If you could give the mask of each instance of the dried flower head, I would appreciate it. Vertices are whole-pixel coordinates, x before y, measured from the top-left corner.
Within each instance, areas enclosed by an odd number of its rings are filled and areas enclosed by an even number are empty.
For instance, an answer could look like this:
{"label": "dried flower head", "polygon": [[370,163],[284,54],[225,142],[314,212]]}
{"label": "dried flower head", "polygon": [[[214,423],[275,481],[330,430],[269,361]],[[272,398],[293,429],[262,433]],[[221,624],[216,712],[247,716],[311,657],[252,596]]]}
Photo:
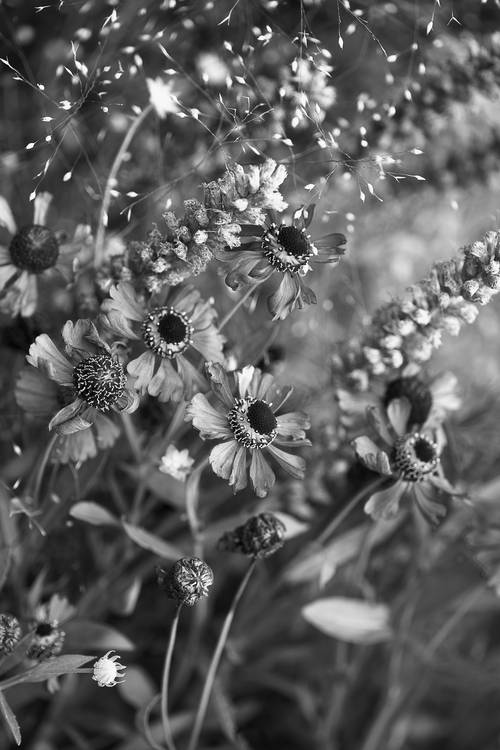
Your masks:
{"label": "dried flower head", "polygon": [[22,636],[22,632],[21,627],[17,618],[10,614],[0,614],[0,654],[7,654],[13,651]]}
{"label": "dried flower head", "polygon": [[97,682],[99,687],[112,687],[125,681],[125,677],[120,670],[126,669],[126,666],[119,663],[120,656],[116,654],[113,656],[109,656],[115,652],[111,650],[94,663],[92,679]]}
{"label": "dried flower head", "polygon": [[231,552],[238,552],[252,557],[263,558],[268,557],[280,549],[284,543],[286,528],[280,519],[272,513],[265,512],[251,517],[243,524],[230,531],[223,534],[218,543],[220,549]]}
{"label": "dried flower head", "polygon": [[200,599],[208,594],[214,578],[212,569],[203,561],[198,558],[181,558],[167,571],[160,569],[158,572],[158,583],[167,590],[167,595],[178,602],[192,606]]}

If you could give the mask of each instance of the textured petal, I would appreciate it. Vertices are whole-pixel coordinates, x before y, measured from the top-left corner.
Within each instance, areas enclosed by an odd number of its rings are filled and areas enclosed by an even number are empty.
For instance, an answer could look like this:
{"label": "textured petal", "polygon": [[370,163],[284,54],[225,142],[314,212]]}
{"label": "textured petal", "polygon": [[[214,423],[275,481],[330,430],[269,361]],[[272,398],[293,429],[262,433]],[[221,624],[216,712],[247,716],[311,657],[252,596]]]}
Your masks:
{"label": "textured petal", "polygon": [[367,436],[362,436],[352,440],[352,445],[359,459],[366,467],[375,472],[388,476],[392,476],[392,472],[388,455],[385,451],[381,451],[377,445]]}
{"label": "textured petal", "polygon": [[67,359],[58,349],[47,334],[41,334],[36,338],[34,343],[30,347],[27,357],[28,363],[38,368],[50,378],[62,385],[69,386],[73,386],[73,366]]}
{"label": "textured petal", "polygon": [[199,370],[192,365],[187,358],[179,354],[175,359],[179,374],[179,375],[183,383],[184,389],[184,395],[186,399],[192,398],[194,392],[199,390],[206,391],[208,388],[208,383]]}
{"label": "textured petal", "polygon": [[34,208],[33,223],[38,225],[45,226],[47,214],[53,197],[49,192],[39,192],[34,199]]}
{"label": "textured petal", "polygon": [[414,483],[412,488],[413,498],[419,510],[422,514],[429,522],[434,524],[438,523],[441,518],[446,515],[446,507],[441,500],[440,502],[438,493],[430,482]]}
{"label": "textured petal", "polygon": [[305,431],[310,428],[310,420],[307,414],[303,412],[291,412],[277,417],[276,416],[278,433],[280,435],[291,436],[295,438],[300,439],[305,437]]}
{"label": "textured petal", "polygon": [[234,458],[232,471],[229,479],[229,483],[233,488],[233,492],[235,493],[243,489],[247,486],[247,452],[244,446],[240,445]]}
{"label": "textured petal", "polygon": [[260,372],[261,371],[250,365],[243,367],[241,371],[237,373],[238,389],[240,398],[245,398],[247,395],[254,396],[254,391],[250,392],[249,390],[257,372],[257,376],[258,384],[260,381]]}
{"label": "textured petal", "polygon": [[18,273],[18,269],[10,262],[10,255],[9,260],[5,265],[1,264],[1,259],[0,262],[0,290],[2,290],[10,279],[17,273]]}
{"label": "textured petal", "polygon": [[111,447],[114,444],[120,433],[120,429],[115,425],[113,421],[101,413],[97,412],[94,423],[98,447],[102,449]]}
{"label": "textured petal", "polygon": [[383,413],[379,408],[370,406],[366,410],[366,418],[368,423],[375,431],[388,447],[392,447],[394,443],[394,438],[390,432]]}
{"label": "textured petal", "polygon": [[117,310],[108,310],[110,311],[101,313],[98,317],[99,325],[110,330],[112,333],[128,339],[135,340],[140,338],[131,327],[127,318],[122,313]]}
{"label": "textured petal", "polygon": [[64,407],[57,412],[48,425],[49,431],[54,429],[60,434],[70,434],[79,430],[89,428],[93,424],[80,416],[85,409],[85,404],[80,398],[76,398],[73,402]]}
{"label": "textured petal", "polygon": [[134,386],[136,390],[143,394],[147,392],[149,386],[152,378],[155,366],[155,355],[151,352],[144,352],[138,357],[130,361],[127,366],[127,371],[134,379]]}
{"label": "textured petal", "polygon": [[59,435],[55,444],[53,453],[59,462],[65,464],[71,462],[79,464],[97,455],[96,443],[92,429],[86,429],[67,435]]}
{"label": "textured petal", "polygon": [[399,504],[404,494],[408,487],[408,484],[402,480],[399,480],[387,488],[374,493],[367,502],[364,507],[366,513],[376,520],[388,520],[395,517],[399,511]]}
{"label": "textured petal", "polygon": [[302,457],[288,453],[278,448],[272,444],[268,444],[267,449],[286,472],[297,479],[303,479],[305,472],[305,462]]}
{"label": "textured petal", "polygon": [[32,367],[27,367],[22,370],[17,379],[15,390],[15,396],[17,404],[27,413],[36,417],[47,417],[55,412],[59,406],[57,395],[58,386],[37,369]]}
{"label": "textured petal", "polygon": [[179,401],[182,397],[184,388],[183,383],[179,375],[168,359],[163,359],[156,373],[150,382],[148,389],[149,394],[157,397],[160,401],[165,402],[170,400]]}
{"label": "textured petal", "polygon": [[261,283],[271,276],[274,270],[265,257],[263,257],[260,251],[241,251],[231,255],[234,265],[233,269],[226,277],[225,281],[228,286],[235,291],[248,284],[257,284]]}
{"label": "textured petal", "polygon": [[188,405],[186,411],[186,420],[191,420],[195,428],[200,432],[200,436],[204,439],[227,438],[231,438],[232,434],[227,421],[227,417],[219,411],[212,407],[206,398],[203,394],[196,394]]}
{"label": "textured petal", "polygon": [[168,305],[185,314],[190,317],[194,326],[201,325],[203,328],[203,322],[200,323],[199,316],[203,316],[203,308],[207,307],[211,308],[210,303],[200,304],[201,298],[198,290],[191,287],[187,287],[178,291],[168,299]]}
{"label": "textured petal", "polygon": [[255,492],[258,497],[265,497],[274,484],[275,482],[275,475],[270,466],[263,455],[261,450],[257,449],[252,451],[252,458],[250,468],[250,476]]}
{"label": "textured petal", "polygon": [[4,197],[0,196],[0,226],[4,226],[13,236],[17,231],[16,223],[9,205]]}
{"label": "textured petal", "polygon": [[300,296],[301,289],[299,280],[296,275],[285,272],[277,289],[268,299],[268,306],[270,311],[273,316],[273,320],[284,319],[293,311],[297,304]]}
{"label": "textured petal", "polygon": [[224,359],[223,349],[223,345],[225,341],[225,337],[217,331],[214,325],[210,325],[203,330],[195,330],[192,339],[192,346],[209,362],[223,363]]}
{"label": "textured petal", "polygon": [[100,336],[94,323],[88,319],[79,319],[75,322],[68,320],[63,327],[62,332],[62,337],[65,343],[67,353],[71,355],[84,356],[87,354],[110,353],[110,348]]}
{"label": "textured petal", "polygon": [[211,387],[214,392],[228,409],[232,408],[234,404],[234,400],[228,376],[222,365],[216,363],[206,365],[206,370],[211,380]]}
{"label": "textured petal", "polygon": [[403,397],[404,398],[392,399],[387,408],[387,413],[389,421],[398,436],[401,437],[407,432],[408,426],[408,421],[411,410],[411,404],[407,398]]}
{"label": "textured petal", "polygon": [[192,324],[195,329],[204,329],[211,325],[217,316],[217,312],[212,303],[212,302],[199,299],[194,306],[192,311],[189,316],[191,319]]}
{"label": "textured petal", "polygon": [[233,465],[240,445],[233,439],[219,444],[213,447],[210,453],[209,459],[211,467],[216,474],[225,480],[229,480],[233,472]]}
{"label": "textured petal", "polygon": [[[26,273],[26,280],[21,292],[19,299],[19,306],[20,312],[23,317],[30,317],[35,313],[38,299],[38,284],[37,277],[33,274]],[[23,273],[19,280],[20,281],[24,274]]]}
{"label": "textured petal", "polygon": [[103,312],[108,312],[112,310],[116,310],[129,319],[136,322],[142,322],[145,317],[147,312],[144,306],[141,302],[132,285],[127,282],[120,282],[119,284],[110,288],[110,299],[106,299],[102,304],[102,308]]}
{"label": "textured petal", "polygon": [[134,389],[130,388],[126,388],[123,393],[116,401],[113,408],[118,411],[128,413],[132,413],[138,408],[139,402],[139,394]]}

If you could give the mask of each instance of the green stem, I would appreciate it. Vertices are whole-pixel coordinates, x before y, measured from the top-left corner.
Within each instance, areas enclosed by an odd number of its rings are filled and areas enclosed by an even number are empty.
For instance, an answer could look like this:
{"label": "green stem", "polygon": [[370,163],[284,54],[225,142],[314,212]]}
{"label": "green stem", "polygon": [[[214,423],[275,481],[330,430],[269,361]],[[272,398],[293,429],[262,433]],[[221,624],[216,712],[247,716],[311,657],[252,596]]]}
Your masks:
{"label": "green stem", "polygon": [[317,543],[321,544],[325,543],[328,539],[336,530],[355,507],[368,495],[369,495],[387,479],[387,477],[379,477],[368,485],[362,488],[340,512],[337,516],[336,515],[321,533],[317,539]]}
{"label": "green stem", "polygon": [[123,412],[120,414],[125,434],[129,444],[135,460],[137,464],[141,463],[142,452],[141,450],[140,441],[131,418],[130,414]]}
{"label": "green stem", "polygon": [[218,330],[221,331],[237,311],[241,307],[251,294],[254,290],[255,286],[250,286],[245,293],[235,304],[224,317],[221,321],[218,327]]}
{"label": "green stem", "polygon": [[166,651],[165,658],[162,682],[161,701],[161,714],[166,746],[170,750],[176,750],[171,730],[168,714],[168,688],[173,652],[175,644],[179,617],[182,606],[182,601],[178,606],[173,619],[170,631],[169,639]]}
{"label": "green stem", "polygon": [[151,102],[132,122],[130,127],[125,136],[112,164],[106,183],[98,223],[95,246],[95,252],[94,263],[95,267],[99,267],[103,260],[105,232],[107,224],[107,220],[112,191],[115,184],[116,176],[129,146],[139,127],[153,109]]}
{"label": "green stem", "polygon": [[235,614],[238,604],[246,588],[257,562],[257,558],[254,558],[251,563],[236,592],[220,633],[212,659],[209,666],[196,716],[193,730],[189,741],[188,750],[196,750],[204,721],[217,670],[224,651],[227,639]]}
{"label": "green stem", "polygon": [[58,433],[53,433],[45,449],[39,464],[35,479],[34,488],[32,497],[34,506],[37,506],[44,474],[49,459],[58,436]]}

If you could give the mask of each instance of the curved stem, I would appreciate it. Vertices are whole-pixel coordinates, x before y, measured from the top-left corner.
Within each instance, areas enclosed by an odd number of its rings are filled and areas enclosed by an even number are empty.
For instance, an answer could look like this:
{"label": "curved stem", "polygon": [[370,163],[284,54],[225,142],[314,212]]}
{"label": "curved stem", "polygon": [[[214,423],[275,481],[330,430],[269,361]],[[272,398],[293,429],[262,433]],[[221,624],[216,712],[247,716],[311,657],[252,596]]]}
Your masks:
{"label": "curved stem", "polygon": [[322,544],[328,540],[328,539],[340,525],[349,514],[366,496],[370,494],[388,478],[386,477],[379,477],[368,485],[362,488],[340,512],[337,516],[336,515],[321,533],[317,539],[317,543]]}
{"label": "curved stem", "polygon": [[38,500],[45,470],[47,464],[56,441],[58,436],[58,433],[53,433],[45,449],[39,464],[36,475],[35,480],[33,494],[33,501],[34,505],[37,505]]}
{"label": "curved stem", "polygon": [[237,606],[247,586],[249,580],[255,568],[258,558],[254,558],[251,563],[236,592],[220,633],[212,659],[209,666],[196,716],[193,730],[189,741],[188,750],[196,750],[204,721],[217,670],[226,644],[227,639],[234,617]]}
{"label": "curved stem", "polygon": [[166,746],[170,750],[176,750],[172,734],[168,717],[168,685],[172,659],[175,643],[180,612],[182,607],[182,601],[178,606],[172,622],[169,639],[165,656],[163,675],[162,679],[161,702],[161,714]]}
{"label": "curved stem", "polygon": [[111,193],[115,183],[116,176],[120,167],[127,150],[135,134],[142,123],[153,109],[151,102],[133,121],[123,140],[121,145],[116,155],[107,179],[100,211],[96,236],[94,264],[96,268],[102,263],[103,257],[105,231],[107,224],[108,211],[111,199]]}
{"label": "curved stem", "polygon": [[224,317],[221,321],[218,327],[218,330],[221,331],[237,311],[241,307],[251,294],[254,290],[255,286],[250,286],[247,290],[242,296],[229,311]]}

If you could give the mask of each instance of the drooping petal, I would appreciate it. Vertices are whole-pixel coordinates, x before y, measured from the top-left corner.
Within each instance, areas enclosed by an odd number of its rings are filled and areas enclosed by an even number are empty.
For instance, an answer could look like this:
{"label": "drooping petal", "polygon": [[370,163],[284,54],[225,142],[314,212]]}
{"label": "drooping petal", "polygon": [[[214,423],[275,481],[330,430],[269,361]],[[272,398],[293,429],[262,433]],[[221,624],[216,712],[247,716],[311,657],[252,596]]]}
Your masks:
{"label": "drooping petal", "polygon": [[217,363],[210,363],[206,365],[206,369],[211,381],[211,387],[214,392],[228,409],[232,408],[234,404],[234,400],[231,387],[229,381],[228,375],[222,366]]}
{"label": "drooping petal", "polygon": [[389,430],[389,428],[382,412],[378,407],[371,407],[371,406],[366,409],[366,416],[368,424],[372,427],[388,448],[393,447],[394,441],[394,437]]}
{"label": "drooping petal", "polygon": [[19,306],[20,314],[24,317],[30,317],[35,313],[38,299],[38,285],[37,276],[24,272],[16,284],[20,283],[23,276],[26,276],[25,282],[21,291],[19,299]]}
{"label": "drooping petal", "polygon": [[9,205],[5,198],[0,195],[0,226],[4,226],[13,236],[17,231],[17,229],[15,220]]}
{"label": "drooping petal", "polygon": [[128,413],[132,413],[138,408],[139,402],[139,395],[135,389],[131,388],[126,388],[122,394],[122,395],[118,397],[113,407],[115,409],[121,412]]}
{"label": "drooping petal", "polygon": [[438,492],[431,482],[418,482],[413,484],[412,491],[414,500],[419,510],[422,514],[430,523],[435,524],[439,522],[447,512],[442,496],[440,501]]}
{"label": "drooping petal", "polygon": [[89,353],[93,354],[107,352],[109,355],[110,349],[106,342],[100,336],[94,323],[88,319],[79,319],[75,322],[68,320],[63,327],[62,332],[62,337],[66,346],[66,350],[69,355],[80,357]]}
{"label": "drooping petal", "polygon": [[353,440],[352,444],[357,456],[364,465],[371,470],[390,477],[393,473],[391,469],[388,455],[383,451],[367,436],[362,436]]}
{"label": "drooping petal", "polygon": [[[249,391],[252,381],[256,372],[260,375],[260,371],[256,370],[256,368],[251,365],[247,365],[240,370],[237,374],[238,390],[240,398],[244,398],[248,395],[250,396],[254,396],[254,392]],[[259,381],[260,383],[260,376]]]}
{"label": "drooping petal", "polygon": [[275,483],[275,475],[270,466],[263,455],[261,450],[257,449],[252,451],[252,458],[250,468],[250,476],[256,495],[261,498],[267,496],[269,491]]}
{"label": "drooping petal", "polygon": [[79,430],[89,428],[92,423],[84,419],[80,415],[86,409],[85,404],[80,398],[76,398],[73,402],[59,410],[50,422],[48,426],[49,430],[55,430],[60,434],[70,434]]}
{"label": "drooping petal", "polygon": [[291,436],[297,439],[305,438],[305,431],[310,428],[310,420],[307,414],[303,412],[290,412],[276,417],[278,433],[280,435]]}
{"label": "drooping petal", "polygon": [[299,479],[304,479],[306,465],[304,460],[302,457],[283,451],[271,443],[265,447],[273,456],[283,469],[294,478]]}
{"label": "drooping petal", "polygon": [[[345,235],[338,233],[331,233],[319,238],[314,238],[314,245],[323,257],[322,262],[330,262],[334,260],[345,253],[346,249],[342,247],[347,241]],[[330,256],[330,260],[326,259],[327,254]],[[316,260],[318,256],[317,256],[312,259]]]}
{"label": "drooping petal", "polygon": [[256,285],[261,283],[270,277],[274,270],[267,260],[262,254],[260,250],[255,251],[241,251],[237,253],[231,253],[231,260],[235,265],[232,271],[226,277],[225,282],[234,291],[236,291],[245,285],[251,284]]}
{"label": "drooping petal", "polygon": [[277,289],[268,299],[268,306],[270,311],[273,316],[273,320],[284,319],[293,311],[299,299],[301,289],[299,280],[295,274],[285,272]]}
{"label": "drooping petal", "polygon": [[411,406],[410,401],[405,397],[391,400],[387,407],[387,413],[389,421],[398,436],[401,437],[408,431],[408,421],[411,410]]}
{"label": "drooping petal", "polygon": [[181,378],[168,359],[163,359],[160,364],[157,371],[151,380],[148,389],[149,394],[157,397],[160,401],[165,402],[171,400],[178,401],[182,398],[184,387]]}
{"label": "drooping petal", "polygon": [[206,391],[208,388],[208,384],[202,373],[190,363],[188,359],[182,355],[178,355],[175,360],[179,375],[184,386],[184,395],[186,399],[189,399],[193,396],[194,392],[199,390]]}
{"label": "drooping petal", "polygon": [[19,271],[10,261],[10,255],[7,264],[2,264],[0,259],[0,292],[12,277]]}
{"label": "drooping petal", "polygon": [[234,439],[219,444],[213,447],[210,453],[209,458],[210,464],[215,474],[224,479],[229,480],[233,471],[233,464],[240,446]]}
{"label": "drooping petal", "polygon": [[225,337],[217,331],[214,325],[210,325],[203,330],[195,329],[192,339],[192,345],[204,358],[207,362],[214,362],[223,363],[224,359],[223,349],[223,345],[225,341]]}
{"label": "drooping petal", "polygon": [[232,438],[232,433],[228,425],[227,416],[211,406],[206,397],[202,394],[196,394],[186,408],[185,420],[191,420],[195,428],[200,432],[200,436],[204,439],[227,438]]}
{"label": "drooping petal", "polygon": [[54,446],[53,454],[57,461],[63,464],[72,462],[78,465],[91,458],[95,457],[97,453],[96,443],[92,429],[86,429],[67,435],[59,435]]}
{"label": "drooping petal", "polygon": [[37,417],[47,417],[55,412],[59,406],[57,396],[57,391],[58,387],[55,382],[47,377],[39,370],[32,367],[27,367],[22,370],[17,379],[15,390],[15,396],[17,404],[28,414]]}
{"label": "drooping petal", "polygon": [[134,387],[138,392],[142,394],[146,393],[152,379],[155,366],[155,355],[151,352],[147,351],[142,353],[140,356],[130,361],[127,366],[127,371],[134,379]]}
{"label": "drooping petal", "polygon": [[113,333],[131,340],[136,340],[140,338],[134,331],[126,317],[119,310],[109,310],[111,311],[101,313],[98,319],[100,325],[104,328],[108,328]]}
{"label": "drooping petal", "polygon": [[73,366],[58,349],[47,334],[40,334],[31,345],[27,357],[28,363],[38,368],[50,378],[61,385],[68,386],[73,386]]}
{"label": "drooping petal", "polygon": [[146,309],[139,298],[133,286],[127,282],[121,282],[109,289],[110,299],[103,300],[102,309],[105,312],[115,310],[131,320],[137,322],[142,322],[147,313]]}
{"label": "drooping petal", "polygon": [[240,444],[234,458],[232,470],[229,479],[229,483],[233,488],[233,492],[235,493],[243,489],[247,486],[247,473],[246,475],[247,455],[246,448]]}
{"label": "drooping petal", "polygon": [[364,507],[366,513],[376,520],[388,520],[395,517],[398,513],[401,499],[408,488],[408,483],[400,479],[389,487],[385,489],[375,492],[369,499]]}
{"label": "drooping petal", "polygon": [[103,414],[99,412],[96,412],[94,423],[98,447],[102,449],[111,447],[114,444],[120,433],[120,429],[118,427],[113,421]]}
{"label": "drooping petal", "polygon": [[39,192],[34,199],[34,208],[33,223],[37,225],[45,226],[47,214],[53,197],[49,192]]}

